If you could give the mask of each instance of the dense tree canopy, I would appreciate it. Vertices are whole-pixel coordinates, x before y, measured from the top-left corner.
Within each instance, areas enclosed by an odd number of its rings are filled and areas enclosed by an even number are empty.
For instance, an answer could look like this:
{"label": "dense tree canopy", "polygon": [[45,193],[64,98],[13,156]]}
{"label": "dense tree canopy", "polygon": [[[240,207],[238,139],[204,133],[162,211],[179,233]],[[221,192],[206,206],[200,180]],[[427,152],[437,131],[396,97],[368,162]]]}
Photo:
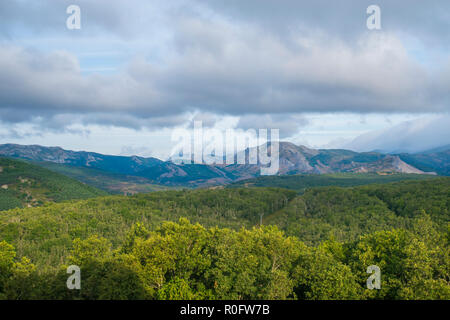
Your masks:
{"label": "dense tree canopy", "polygon": [[[413,181],[348,188],[328,187],[308,190],[300,195],[288,190],[268,188],[243,188],[172,191],[125,197],[116,196],[46,205],[38,208],[16,209],[0,213],[0,298],[7,299],[382,299],[450,299],[450,236],[448,204],[450,179],[434,179],[429,181]],[[69,290],[66,286],[68,275],[66,270],[69,265],[79,266],[81,271],[81,290]],[[377,265],[381,271],[381,289],[368,290],[366,284],[368,278],[367,267]],[[264,226],[259,225],[260,215],[264,213]]]}
{"label": "dense tree canopy", "polygon": [[40,206],[47,202],[58,202],[75,199],[84,199],[107,195],[108,193],[85,184],[61,174],[56,173],[36,165],[31,164],[21,160],[12,159],[0,157],[0,211],[16,208],[36,206]]}

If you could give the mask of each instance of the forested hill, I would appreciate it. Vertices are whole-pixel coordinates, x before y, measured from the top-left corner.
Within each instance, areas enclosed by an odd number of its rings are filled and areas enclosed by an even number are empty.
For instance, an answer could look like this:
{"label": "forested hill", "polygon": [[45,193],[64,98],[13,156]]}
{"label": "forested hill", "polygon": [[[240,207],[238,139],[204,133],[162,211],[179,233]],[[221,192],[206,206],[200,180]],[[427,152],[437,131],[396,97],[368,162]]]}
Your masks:
{"label": "forested hill", "polygon": [[88,167],[76,166],[51,162],[32,162],[32,163],[79,181],[112,194],[121,194],[130,195],[138,193],[142,193],[167,190],[172,189],[169,187],[155,184],[150,180],[146,178],[109,172]]}
{"label": "forested hill", "polygon": [[287,234],[298,237],[306,243],[316,245],[325,240],[334,239],[341,241],[348,241],[355,240],[360,236],[382,230],[388,230],[396,228],[405,229],[412,229],[416,219],[429,218],[435,229],[443,234],[447,234],[450,221],[450,178],[437,178],[420,181],[404,181],[380,185],[371,185],[349,188],[331,187],[311,188],[301,195],[292,200],[287,206],[271,215],[265,217],[264,223],[276,225],[284,230]]}
{"label": "forested hill", "polygon": [[274,187],[283,188],[304,192],[307,188],[318,187],[334,186],[345,187],[349,187],[373,184],[381,184],[407,180],[423,180],[436,178],[438,176],[430,175],[395,173],[388,174],[384,173],[335,173],[333,174],[302,174],[286,176],[263,176],[255,178],[238,181],[226,186],[231,188],[242,187]]}
{"label": "forested hill", "polygon": [[[301,195],[291,190],[271,188],[233,188],[169,191],[131,196],[111,196],[0,212],[0,263],[4,277],[0,277],[0,295],[9,299],[53,298],[80,299],[369,299],[450,299],[449,220],[450,178],[439,178],[431,180],[394,182],[390,184],[353,187],[349,188],[331,187],[311,188]],[[76,264],[83,270],[83,290],[74,293],[65,287],[67,277],[65,265]],[[367,278],[366,267],[375,264],[382,269],[382,290],[367,290],[365,286]],[[261,216],[264,226],[259,227]]]}
{"label": "forested hill", "polygon": [[283,208],[289,201],[295,197],[296,193],[289,190],[265,188],[258,189],[200,190],[171,191],[157,192],[132,196],[109,196],[73,202],[56,203],[40,207],[23,209],[16,209],[0,212],[0,241],[5,240],[15,245],[22,244],[18,250],[18,255],[31,257],[32,261],[42,266],[55,266],[66,257],[67,252],[75,238],[86,238],[92,235],[104,236],[117,246],[124,240],[129,228],[136,223],[141,223],[151,229],[156,229],[164,220],[176,221],[184,217],[208,227],[216,226],[237,229],[244,227],[250,228],[258,224],[260,220],[260,214],[268,215]]}
{"label": "forested hill", "polygon": [[76,199],[83,199],[106,195],[107,193],[93,187],[89,186],[65,176],[43,168],[39,166],[33,165],[20,160],[9,159],[0,157],[0,210],[5,210],[18,207],[32,207],[37,206],[49,201],[54,202]]}

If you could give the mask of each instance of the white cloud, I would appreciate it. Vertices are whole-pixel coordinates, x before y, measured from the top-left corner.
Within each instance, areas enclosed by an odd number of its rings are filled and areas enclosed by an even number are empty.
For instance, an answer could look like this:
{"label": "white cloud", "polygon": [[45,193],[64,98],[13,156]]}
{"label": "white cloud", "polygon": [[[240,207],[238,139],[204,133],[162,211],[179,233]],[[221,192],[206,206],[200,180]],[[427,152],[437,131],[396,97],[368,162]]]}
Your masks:
{"label": "white cloud", "polygon": [[379,150],[385,152],[406,152],[411,153],[423,151],[450,144],[450,115],[442,116],[431,116],[425,117],[415,120],[407,121],[383,130],[378,130],[364,134],[358,137],[351,142],[344,145],[345,148],[360,151],[366,151]]}

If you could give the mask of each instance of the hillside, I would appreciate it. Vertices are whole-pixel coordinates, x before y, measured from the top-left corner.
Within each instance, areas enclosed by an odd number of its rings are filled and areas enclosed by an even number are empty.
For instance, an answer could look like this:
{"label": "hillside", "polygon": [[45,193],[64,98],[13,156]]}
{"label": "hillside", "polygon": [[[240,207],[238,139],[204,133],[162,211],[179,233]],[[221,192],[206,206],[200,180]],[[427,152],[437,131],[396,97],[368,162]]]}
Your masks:
{"label": "hillside", "polygon": [[53,171],[67,176],[99,189],[106,191],[112,194],[117,194],[132,195],[138,193],[143,193],[167,190],[172,189],[171,187],[154,184],[152,180],[142,177],[120,174],[87,167],[75,166],[50,162],[32,162],[35,164]]}
{"label": "hillside", "polygon": [[320,175],[316,174],[306,174],[283,176],[263,176],[255,178],[238,181],[226,186],[229,187],[272,187],[283,188],[304,192],[307,188],[318,187],[334,186],[345,187],[349,187],[372,184],[381,184],[399,181],[410,180],[421,180],[437,178],[433,175],[405,174],[397,173],[393,174],[371,173],[336,173],[334,174],[324,174]]}
{"label": "hillside", "polygon": [[441,175],[450,175],[450,147],[446,146],[445,148],[436,150],[431,150],[428,152],[419,153],[415,154],[407,154],[403,153],[398,155],[402,160],[412,165],[421,170],[426,171],[433,171]]}
{"label": "hillside", "polygon": [[414,219],[427,217],[433,222],[434,226],[439,232],[446,233],[450,219],[450,178],[438,178],[419,181],[404,181],[380,185],[375,184],[350,188],[326,187],[308,189],[305,193],[292,200],[286,207],[271,215],[265,216],[264,223],[277,225],[289,235],[296,236],[306,243],[317,244],[324,240],[333,239],[340,241],[347,241],[354,240],[360,236],[382,230],[388,230],[396,228],[407,229],[412,228]]}
{"label": "hillside", "polygon": [[46,202],[57,202],[76,199],[84,199],[106,195],[107,193],[60,174],[51,171],[22,161],[5,158],[0,158],[0,210],[5,210],[17,207],[32,207],[41,205]]}

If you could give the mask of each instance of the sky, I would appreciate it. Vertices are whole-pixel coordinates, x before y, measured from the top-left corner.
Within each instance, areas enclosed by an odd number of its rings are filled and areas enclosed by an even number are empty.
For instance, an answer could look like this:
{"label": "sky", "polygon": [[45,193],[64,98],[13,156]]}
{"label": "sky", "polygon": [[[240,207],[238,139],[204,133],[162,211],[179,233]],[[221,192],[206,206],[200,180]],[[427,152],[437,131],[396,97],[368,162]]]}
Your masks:
{"label": "sky", "polygon": [[[0,1],[0,143],[36,144],[111,154],[153,156],[166,159],[172,152],[171,134],[178,128],[192,128],[192,121],[202,121],[204,127],[222,129],[233,128],[238,130],[278,128],[281,139],[316,148],[344,148],[360,151],[381,150],[385,152],[417,152],[450,144],[450,2],[446,0],[376,0],[310,1],[288,0],[173,0],[169,1],[149,0],[50,0],[32,1]],[[381,30],[367,29],[367,7],[374,4],[380,6]],[[70,15],[66,11],[70,5],[79,5],[81,29],[67,29],[66,21]]]}

